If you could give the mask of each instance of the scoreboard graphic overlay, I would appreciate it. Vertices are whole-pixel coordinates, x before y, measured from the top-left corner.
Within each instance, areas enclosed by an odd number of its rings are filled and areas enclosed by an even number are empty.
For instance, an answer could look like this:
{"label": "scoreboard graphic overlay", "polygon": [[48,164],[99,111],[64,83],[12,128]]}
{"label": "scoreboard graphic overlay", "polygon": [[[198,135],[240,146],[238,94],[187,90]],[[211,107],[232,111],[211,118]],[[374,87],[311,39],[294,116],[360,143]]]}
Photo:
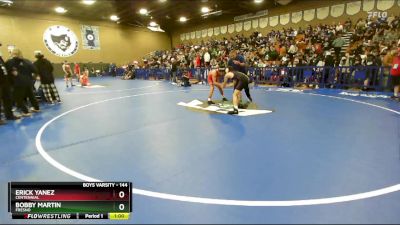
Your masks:
{"label": "scoreboard graphic overlay", "polygon": [[8,195],[9,201],[8,210],[11,214],[13,219],[97,219],[128,220],[132,211],[132,197],[131,193],[132,187],[132,182],[8,182]]}

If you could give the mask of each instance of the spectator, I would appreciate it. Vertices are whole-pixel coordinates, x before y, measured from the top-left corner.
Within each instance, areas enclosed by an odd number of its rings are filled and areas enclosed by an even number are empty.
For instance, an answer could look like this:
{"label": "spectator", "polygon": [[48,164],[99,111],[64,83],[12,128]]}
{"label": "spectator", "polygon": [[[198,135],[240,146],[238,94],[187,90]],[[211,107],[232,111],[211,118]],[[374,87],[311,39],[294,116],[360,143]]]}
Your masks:
{"label": "spectator", "polygon": [[112,77],[116,77],[116,72],[117,68],[115,64],[113,63],[112,62],[109,66],[109,73],[110,73]]}
{"label": "spectator", "polygon": [[[151,54],[149,65],[160,67],[169,65],[166,59],[174,58],[177,59],[181,66],[185,68],[189,67],[194,68],[198,68],[198,53],[200,56],[200,66],[208,66],[208,53],[210,56],[210,64],[214,65],[219,64],[221,68],[228,65],[235,66],[231,55],[227,60],[227,53],[238,50],[237,55],[243,58],[244,65],[241,69],[246,70],[245,65],[256,67],[263,61],[268,65],[278,64],[284,66],[296,64],[293,60],[298,57],[300,65],[316,65],[320,61],[324,63],[327,58],[327,62],[333,66],[343,65],[341,58],[341,51],[344,45],[344,40],[342,37],[342,32],[354,32],[350,39],[349,47],[345,50],[349,55],[346,60],[346,65],[367,65],[369,52],[373,52],[382,55],[381,62],[389,59],[390,46],[394,46],[393,40],[397,42],[399,35],[399,24],[400,20],[398,16],[393,16],[392,18],[375,20],[376,19],[360,19],[355,23],[349,18],[345,21],[328,25],[324,24],[319,24],[315,26],[308,25],[304,30],[301,28],[297,29],[287,28],[280,30],[273,30],[265,35],[255,32],[248,37],[246,37],[242,34],[227,38],[224,37],[220,40],[201,41],[201,44],[197,46],[190,44],[181,44],[171,51],[158,51],[157,54]],[[324,54],[334,48],[334,54],[325,58]],[[197,74],[200,75],[200,69],[197,69]],[[371,59],[376,56],[369,56]]]}
{"label": "spectator", "polygon": [[342,48],[345,43],[345,40],[343,39],[341,35],[337,35],[336,39],[334,40],[332,44],[334,48],[336,58],[339,58],[340,57],[340,53]]}
{"label": "spectator", "polygon": [[210,66],[211,55],[210,55],[208,50],[206,47],[205,52],[203,56],[205,65],[205,67],[209,68]]}
{"label": "spectator", "polygon": [[293,42],[295,41],[292,41],[288,51],[289,57],[291,62],[292,60],[293,62],[293,58],[296,53],[297,53],[298,49],[295,43]]}
{"label": "spectator", "polygon": [[14,96],[16,103],[17,107],[22,111],[22,116],[26,117],[31,116],[29,110],[23,100],[27,97],[33,107],[31,111],[35,113],[40,112],[40,108],[33,91],[33,82],[34,84],[33,76],[36,72],[33,64],[28,60],[23,58],[22,53],[19,49],[16,48],[12,51],[11,56],[12,58],[6,62],[7,73],[11,75],[14,91]]}
{"label": "spectator", "polygon": [[400,81],[400,47],[398,47],[397,51],[397,55],[393,58],[392,65],[391,73],[392,79],[392,83],[394,90],[394,95],[391,97],[399,100]]}
{"label": "spectator", "polygon": [[[40,78],[41,86],[42,90],[43,90],[46,101],[51,104],[57,103],[61,103],[61,101],[56,87],[54,83],[53,67],[49,60],[45,59],[43,54],[39,51],[35,53],[36,60],[37,59],[34,63],[35,66],[38,74]],[[76,74],[80,74],[80,71],[79,73]]]}
{"label": "spectator", "polygon": [[329,50],[326,54],[324,63],[325,69],[323,80],[326,87],[328,87],[327,84],[328,86],[330,75],[330,70],[335,66],[335,62],[333,56],[332,56],[330,51]]}
{"label": "spectator", "polygon": [[242,55],[238,54],[237,50],[232,50],[230,54],[230,58],[228,62],[228,67],[232,67],[233,69],[233,71],[238,71],[243,73],[246,74],[246,65],[244,57]]}
{"label": "spectator", "polygon": [[[287,54],[287,50],[285,46],[281,44],[279,46],[279,56],[282,57],[286,55]],[[275,59],[277,58],[275,57],[274,57]]]}
{"label": "spectator", "polygon": [[[0,53],[0,125],[2,125],[6,123],[5,121],[1,119],[1,103],[3,103],[3,107],[6,120],[17,120],[21,118],[22,117],[16,116],[14,115],[12,111],[12,102],[10,84],[9,79],[9,75],[6,68],[6,65],[2,57],[1,52]],[[2,45],[0,41],[0,43],[0,48]]]}
{"label": "spectator", "polygon": [[352,22],[350,18],[349,18],[345,21],[344,28],[344,32],[349,32],[352,26]]}
{"label": "spectator", "polygon": [[174,59],[176,58],[171,58],[171,71],[172,79],[172,83],[176,83],[177,82],[176,77],[178,69],[178,67],[179,63]]}
{"label": "spectator", "polygon": [[336,26],[336,33],[340,33],[343,32],[344,27],[343,26],[339,21],[338,24]]}

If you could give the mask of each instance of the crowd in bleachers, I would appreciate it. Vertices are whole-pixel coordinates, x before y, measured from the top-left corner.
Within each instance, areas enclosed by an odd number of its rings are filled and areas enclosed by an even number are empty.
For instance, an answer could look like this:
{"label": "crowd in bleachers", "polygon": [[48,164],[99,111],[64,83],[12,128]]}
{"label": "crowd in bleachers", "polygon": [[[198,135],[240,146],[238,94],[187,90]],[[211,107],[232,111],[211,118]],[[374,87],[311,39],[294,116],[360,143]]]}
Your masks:
{"label": "crowd in bleachers", "polygon": [[[196,44],[190,43],[183,43],[177,46],[171,51],[156,51],[151,53],[140,62],[136,62],[132,67],[149,69],[166,68],[172,69],[177,68],[185,70],[198,68],[227,67],[231,50],[239,50],[239,54],[244,58],[247,68],[264,69],[278,67],[290,68],[303,66],[338,67],[361,67],[365,66],[392,67],[393,58],[397,56],[400,45],[400,18],[397,14],[386,17],[370,17],[353,21],[349,18],[344,21],[330,24],[322,24],[295,29],[290,27],[279,30],[273,30],[267,33],[254,32],[248,36],[241,34],[228,38],[213,39]],[[375,73],[374,77],[378,77],[377,70],[370,70],[364,81],[364,88],[372,82],[368,74]]]}
{"label": "crowd in bleachers", "polygon": [[[340,65],[390,65],[393,56],[398,49],[400,33],[400,16],[392,16],[388,17],[360,19],[354,23],[351,19],[338,23],[317,25],[299,29],[287,28],[280,30],[273,30],[266,34],[255,32],[246,38],[243,34],[228,38],[223,38],[219,40],[202,41],[201,44],[182,44],[170,51],[155,51],[142,61],[142,66],[146,68],[158,68],[171,67],[172,59],[178,60],[180,67],[193,68],[210,65],[226,66],[230,50],[239,49],[249,67],[266,67],[276,65],[290,66],[309,65],[313,66],[326,64],[339,66]],[[350,37],[346,46],[345,35]]]}

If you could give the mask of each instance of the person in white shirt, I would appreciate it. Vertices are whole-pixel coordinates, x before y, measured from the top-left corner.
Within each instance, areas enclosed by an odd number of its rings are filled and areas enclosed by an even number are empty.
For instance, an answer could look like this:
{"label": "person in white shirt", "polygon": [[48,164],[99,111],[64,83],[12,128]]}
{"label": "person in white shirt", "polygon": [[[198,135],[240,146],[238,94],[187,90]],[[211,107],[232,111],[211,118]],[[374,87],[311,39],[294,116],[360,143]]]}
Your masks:
{"label": "person in white shirt", "polygon": [[210,65],[210,63],[211,57],[207,48],[206,47],[205,52],[203,56],[205,65],[206,68],[207,66],[207,69]]}
{"label": "person in white shirt", "polygon": [[290,59],[292,60],[294,55],[297,53],[298,49],[295,43],[294,42],[293,40],[290,46],[288,51]]}
{"label": "person in white shirt", "polygon": [[336,32],[342,32],[343,30],[343,25],[339,22],[336,27]]}

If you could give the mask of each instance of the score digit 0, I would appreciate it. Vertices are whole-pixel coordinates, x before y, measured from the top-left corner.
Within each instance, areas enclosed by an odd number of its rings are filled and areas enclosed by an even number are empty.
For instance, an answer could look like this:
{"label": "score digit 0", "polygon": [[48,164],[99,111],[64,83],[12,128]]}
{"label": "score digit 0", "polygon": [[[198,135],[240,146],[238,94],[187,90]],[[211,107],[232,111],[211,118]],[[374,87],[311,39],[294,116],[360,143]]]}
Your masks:
{"label": "score digit 0", "polygon": [[119,196],[121,199],[125,197],[125,195],[124,191],[120,191],[119,194]]}

